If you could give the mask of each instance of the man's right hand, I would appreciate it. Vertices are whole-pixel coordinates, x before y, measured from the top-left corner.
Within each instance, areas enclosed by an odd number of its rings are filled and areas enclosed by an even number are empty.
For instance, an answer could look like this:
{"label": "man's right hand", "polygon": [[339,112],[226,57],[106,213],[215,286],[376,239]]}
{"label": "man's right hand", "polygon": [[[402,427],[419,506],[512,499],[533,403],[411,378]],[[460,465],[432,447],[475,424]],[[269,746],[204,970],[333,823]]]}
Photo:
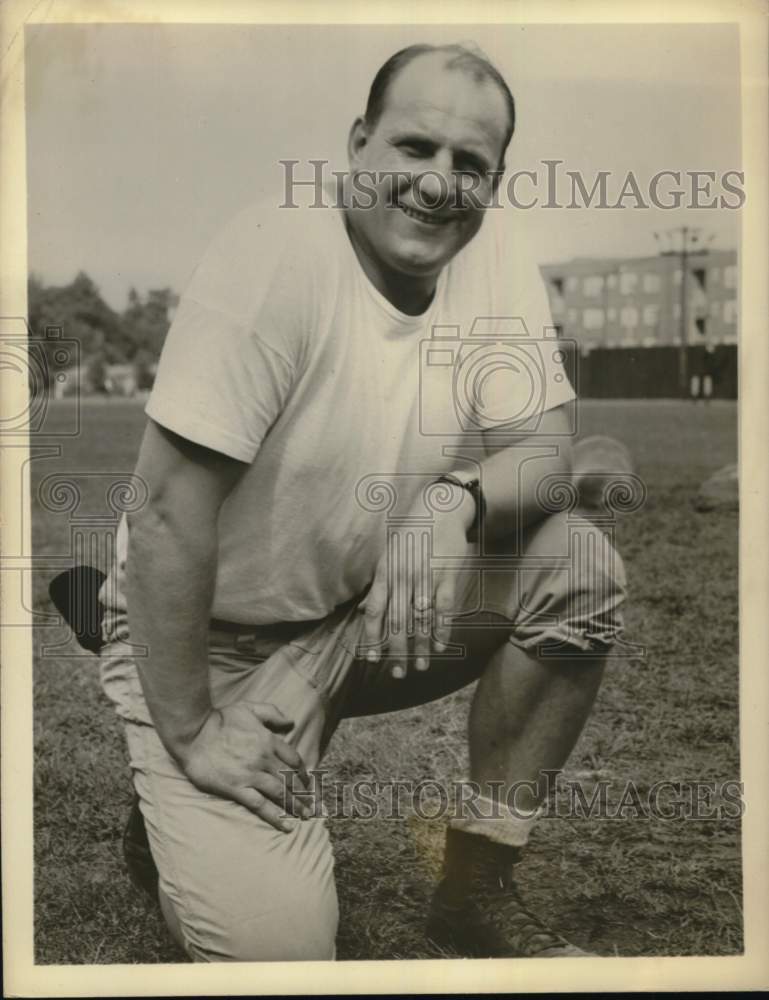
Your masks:
{"label": "man's right hand", "polygon": [[219,709],[213,709],[196,735],[175,755],[188,779],[205,792],[237,802],[280,831],[289,833],[295,826],[295,820],[290,817],[305,818],[314,815],[314,811],[303,795],[296,794],[300,786],[309,791],[310,779],[300,755],[281,735],[290,732],[294,723],[272,704],[241,701]]}
{"label": "man's right hand", "polygon": [[283,737],[295,724],[271,704],[243,701],[218,709],[211,707],[209,678],[208,627],[215,588],[218,554],[217,524],[221,505],[242,477],[247,465],[180,437],[150,420],[147,424],[136,473],[147,484],[148,503],[128,517],[129,538],[127,571],[128,609],[132,640],[147,647],[148,656],[137,660],[142,689],[159,737],[192,783],[205,792],[237,802],[280,831],[291,831],[297,818],[313,813],[295,792],[309,787],[309,777],[298,753]]}

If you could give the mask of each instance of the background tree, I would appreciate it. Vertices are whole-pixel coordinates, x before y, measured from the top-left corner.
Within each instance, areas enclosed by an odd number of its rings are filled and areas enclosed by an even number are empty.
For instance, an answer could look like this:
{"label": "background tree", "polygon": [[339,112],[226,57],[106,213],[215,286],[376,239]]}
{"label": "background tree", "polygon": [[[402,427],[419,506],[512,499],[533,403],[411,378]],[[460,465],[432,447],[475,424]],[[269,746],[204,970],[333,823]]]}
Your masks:
{"label": "background tree", "polygon": [[[144,301],[135,288],[130,289],[126,309],[121,313],[116,312],[103,299],[96,285],[86,273],[80,271],[69,285],[48,287],[39,276],[31,274],[28,281],[28,300],[30,336],[30,349],[40,362],[35,367],[35,378],[39,374],[49,386],[57,372],[79,362],[89,373],[89,379],[95,387],[104,384],[107,366],[116,363],[132,363],[136,365],[140,388],[147,388],[151,385],[155,366],[170,324],[170,315],[179,299],[170,288],[149,290]],[[61,355],[58,339],[45,333],[52,328],[61,328],[61,338],[78,341],[79,357]]]}

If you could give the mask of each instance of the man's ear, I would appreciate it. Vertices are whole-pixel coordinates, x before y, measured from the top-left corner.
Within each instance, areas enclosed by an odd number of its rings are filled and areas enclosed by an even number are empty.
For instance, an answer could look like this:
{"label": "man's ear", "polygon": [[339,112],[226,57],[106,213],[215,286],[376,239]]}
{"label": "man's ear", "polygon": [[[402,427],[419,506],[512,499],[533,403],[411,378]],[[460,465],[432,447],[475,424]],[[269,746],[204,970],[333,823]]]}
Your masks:
{"label": "man's ear", "polygon": [[358,116],[351,127],[348,139],[348,157],[350,165],[354,168],[359,162],[362,152],[368,141],[369,136],[369,132],[367,124],[363,116]]}

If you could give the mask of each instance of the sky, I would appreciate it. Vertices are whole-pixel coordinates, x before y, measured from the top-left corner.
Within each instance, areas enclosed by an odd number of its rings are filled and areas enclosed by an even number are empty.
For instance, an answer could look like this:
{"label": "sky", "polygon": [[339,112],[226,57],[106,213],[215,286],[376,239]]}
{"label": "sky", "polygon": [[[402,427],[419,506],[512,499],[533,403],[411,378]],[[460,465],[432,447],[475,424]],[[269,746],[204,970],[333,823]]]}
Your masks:
{"label": "sky", "polygon": [[[66,283],[81,269],[89,273],[113,308],[123,309],[128,291],[170,286],[180,292],[216,230],[241,207],[258,198],[283,197],[283,159],[329,159],[331,169],[345,169],[347,133],[354,117],[363,111],[370,80],[389,54],[412,42],[475,41],[498,66],[516,95],[517,127],[507,158],[509,171],[535,169],[544,201],[545,159],[563,160],[560,170],[582,171],[589,188],[598,171],[610,171],[609,196],[614,202],[629,170],[647,191],[649,179],[660,170],[727,172],[740,169],[739,41],[735,25],[347,26],[157,25],[40,25],[27,28],[26,79],[29,268],[50,284]],[[580,256],[644,255],[658,252],[652,232],[695,224],[721,248],[739,245],[739,210],[682,209],[536,209],[517,213],[540,263]],[[518,189],[521,201],[531,194],[525,178]]]}

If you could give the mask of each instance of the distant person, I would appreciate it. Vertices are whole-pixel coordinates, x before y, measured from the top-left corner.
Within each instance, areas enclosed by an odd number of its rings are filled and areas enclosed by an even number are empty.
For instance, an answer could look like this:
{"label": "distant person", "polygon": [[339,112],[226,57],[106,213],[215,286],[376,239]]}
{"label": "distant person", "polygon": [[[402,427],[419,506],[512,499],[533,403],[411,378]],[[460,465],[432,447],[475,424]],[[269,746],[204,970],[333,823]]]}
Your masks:
{"label": "distant person", "polygon": [[706,404],[714,396],[716,387],[716,379],[719,369],[719,364],[714,344],[709,344],[705,346],[699,367],[700,371],[694,374],[691,381],[691,395],[693,399],[698,400],[702,399]]}
{"label": "distant person", "polygon": [[[248,208],[221,232],[200,264],[175,313],[146,411],[149,418],[136,471],[149,487],[149,503],[121,526],[118,564],[101,595],[106,606],[102,683],[124,721],[139,806],[126,835],[134,876],[156,890],[169,927],[190,958],[203,961],[333,959],[338,917],[331,844],[325,822],[301,795],[341,719],[421,705],[479,679],[469,718],[470,777],[482,793],[479,817],[470,811],[449,821],[443,873],[426,921],[429,940],[471,956],[543,956],[585,955],[529,911],[512,879],[546,791],[540,772],[563,767],[590,713],[621,619],[624,570],[602,532],[585,519],[549,512],[538,489],[546,477],[568,474],[569,407],[575,396],[553,344],[537,347],[551,322],[541,279],[527,243],[508,231],[508,211],[486,211],[501,175],[516,113],[508,85],[485,57],[465,47],[419,45],[398,52],[376,73],[364,115],[355,120],[348,139],[352,178],[370,170],[376,178],[375,202],[320,210]],[[454,376],[482,343],[467,339],[477,317],[489,317],[497,342],[510,335],[510,317],[524,318],[539,366],[494,374],[465,397]],[[431,562],[407,558],[409,539],[427,511],[432,537]],[[144,826],[153,858],[140,866]],[[517,417],[534,400],[525,435]],[[559,870],[552,870],[547,885],[558,899]],[[508,421],[520,440],[498,436]],[[438,329],[432,356],[420,352]]]}
{"label": "distant person", "polygon": [[720,365],[714,344],[707,344],[705,349],[702,367],[703,373],[703,384],[702,391],[706,402],[715,397],[717,385],[717,378],[719,371]]}

